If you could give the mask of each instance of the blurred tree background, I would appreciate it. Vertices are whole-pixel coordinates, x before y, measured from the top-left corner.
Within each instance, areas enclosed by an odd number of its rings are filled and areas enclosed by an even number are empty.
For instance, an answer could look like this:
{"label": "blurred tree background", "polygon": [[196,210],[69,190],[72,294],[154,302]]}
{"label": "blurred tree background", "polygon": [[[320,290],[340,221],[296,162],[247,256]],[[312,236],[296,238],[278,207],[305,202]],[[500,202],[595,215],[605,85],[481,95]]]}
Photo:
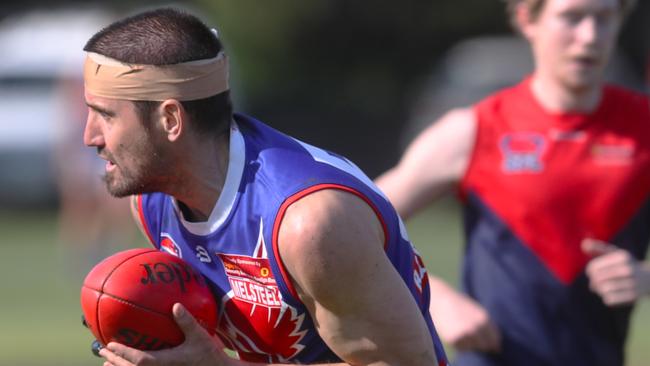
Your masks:
{"label": "blurred tree background", "polygon": [[[170,3],[121,1],[111,1],[112,9],[121,14],[134,11],[134,6],[178,5],[194,9],[207,23],[216,25],[231,57],[235,102],[239,111],[255,116],[283,131],[309,142],[348,156],[373,177],[396,162],[401,148],[396,142],[408,120],[414,95],[446,50],[462,39],[478,35],[511,33],[503,1],[496,0],[400,1],[377,0],[368,3],[340,0],[315,0],[304,2],[285,0],[265,1],[243,0],[201,0]],[[650,42],[650,7],[648,1],[642,0],[627,25],[622,36],[622,46],[640,78],[644,70]],[[2,5],[0,18],[33,7],[44,7],[43,0],[25,0]],[[106,6],[106,2],[64,1],[48,1],[47,7],[73,6]]]}
{"label": "blurred tree background", "polygon": [[351,158],[372,176],[378,174],[396,160],[399,148],[395,140],[407,118],[414,85],[429,72],[438,55],[456,41],[473,34],[508,30],[500,3],[481,0],[470,0],[439,2],[427,1],[406,1],[398,3],[383,0],[368,2],[318,0],[298,3],[286,0],[268,2],[250,1],[206,1],[202,2],[219,25],[228,48],[234,53],[235,78],[245,92],[246,110],[265,119],[272,125],[316,145],[323,146]]}

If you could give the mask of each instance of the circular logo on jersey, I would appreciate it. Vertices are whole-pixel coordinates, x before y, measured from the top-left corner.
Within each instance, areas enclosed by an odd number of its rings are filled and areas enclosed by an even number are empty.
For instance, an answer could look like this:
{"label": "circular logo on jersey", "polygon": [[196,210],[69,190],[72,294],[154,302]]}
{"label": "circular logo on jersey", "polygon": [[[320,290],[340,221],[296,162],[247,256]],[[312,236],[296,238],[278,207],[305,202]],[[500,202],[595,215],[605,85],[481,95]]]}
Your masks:
{"label": "circular logo on jersey", "polygon": [[180,248],[173,240],[169,235],[163,234],[162,235],[162,239],[160,243],[160,246],[162,250],[180,258],[182,258],[182,254]]}
{"label": "circular logo on jersey", "polygon": [[265,267],[264,267],[260,269],[260,275],[263,277],[268,277],[270,273],[269,269]]}

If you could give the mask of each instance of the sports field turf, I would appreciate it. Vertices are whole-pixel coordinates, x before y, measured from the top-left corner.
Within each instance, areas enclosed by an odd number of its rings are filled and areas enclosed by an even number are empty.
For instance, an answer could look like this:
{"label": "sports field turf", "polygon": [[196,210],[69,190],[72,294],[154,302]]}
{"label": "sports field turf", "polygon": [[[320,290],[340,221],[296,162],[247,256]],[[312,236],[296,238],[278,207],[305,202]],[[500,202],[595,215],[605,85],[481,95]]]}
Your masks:
{"label": "sports field turf", "polygon": [[[10,213],[0,211],[0,288],[0,366],[101,365],[101,361],[90,354],[89,346],[92,339],[89,332],[80,325],[79,289],[84,275],[76,272],[59,254],[55,247],[56,229],[55,212]],[[444,202],[438,207],[415,218],[408,224],[411,237],[427,262],[429,270],[455,282],[460,245],[457,207]],[[629,366],[647,365],[650,358],[650,300],[646,300],[637,309],[628,350]],[[145,245],[142,241],[133,245]]]}

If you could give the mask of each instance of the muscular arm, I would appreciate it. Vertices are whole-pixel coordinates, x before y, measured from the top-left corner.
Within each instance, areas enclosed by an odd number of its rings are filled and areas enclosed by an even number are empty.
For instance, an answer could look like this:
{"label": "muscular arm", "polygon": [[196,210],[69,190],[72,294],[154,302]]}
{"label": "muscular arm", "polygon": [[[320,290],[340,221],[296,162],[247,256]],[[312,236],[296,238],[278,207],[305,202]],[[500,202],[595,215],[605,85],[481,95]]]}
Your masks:
{"label": "muscular arm", "polygon": [[352,194],[334,190],[323,190],[305,197],[295,203],[288,209],[279,233],[279,246],[281,256],[301,299],[309,309],[319,333],[331,349],[347,362],[356,365],[437,365],[432,340],[423,317],[409,291],[389,261],[383,250],[384,236],[382,228],[375,214],[367,204]]}
{"label": "muscular arm", "polygon": [[474,112],[471,108],[453,110],[449,112],[422,132],[409,146],[398,164],[377,178],[376,183],[388,197],[403,219],[407,219],[450,188],[461,179],[467,167],[475,140],[476,126]]}

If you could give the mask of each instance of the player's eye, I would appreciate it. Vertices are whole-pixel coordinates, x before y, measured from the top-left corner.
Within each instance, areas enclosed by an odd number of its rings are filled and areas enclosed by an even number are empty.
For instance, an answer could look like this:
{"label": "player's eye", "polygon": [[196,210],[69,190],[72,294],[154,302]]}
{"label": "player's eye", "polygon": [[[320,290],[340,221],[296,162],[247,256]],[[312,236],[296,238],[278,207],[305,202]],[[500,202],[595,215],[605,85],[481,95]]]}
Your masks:
{"label": "player's eye", "polygon": [[566,12],[561,15],[562,20],[566,23],[570,25],[574,25],[580,23],[580,22],[583,18],[583,14],[576,12]]}

